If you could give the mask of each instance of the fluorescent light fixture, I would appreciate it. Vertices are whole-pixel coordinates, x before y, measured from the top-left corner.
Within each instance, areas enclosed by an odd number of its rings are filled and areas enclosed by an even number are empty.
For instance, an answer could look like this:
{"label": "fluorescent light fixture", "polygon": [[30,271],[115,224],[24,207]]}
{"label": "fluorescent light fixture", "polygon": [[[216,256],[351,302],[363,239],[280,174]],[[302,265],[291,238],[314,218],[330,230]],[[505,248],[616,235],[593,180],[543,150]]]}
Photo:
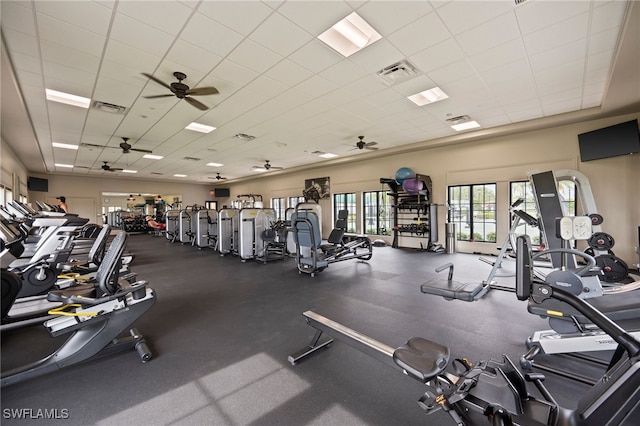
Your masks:
{"label": "fluorescent light fixture", "polygon": [[319,39],[338,52],[343,56],[347,57],[382,38],[383,37],[355,12],[353,12],[323,33],[318,36]]}
{"label": "fluorescent light fixture", "polygon": [[334,158],[338,156],[337,154],[327,153],[323,153],[325,154],[320,154],[319,157],[326,158]]}
{"label": "fluorescent light fixture", "polygon": [[137,173],[137,171],[135,170],[131,170],[123,169],[122,172],[125,173]]}
{"label": "fluorescent light fixture", "polygon": [[207,166],[216,167],[222,167],[224,164],[212,162],[206,164]]}
{"label": "fluorescent light fixture", "polygon": [[185,129],[194,131],[202,133],[209,133],[217,128],[214,127],[194,122],[193,122],[186,126]]}
{"label": "fluorescent light fixture", "polygon": [[251,169],[255,172],[266,172],[267,170],[267,169],[259,167],[255,168],[253,168]]}
{"label": "fluorescent light fixture", "polygon": [[75,166],[67,164],[55,163],[55,167],[66,168],[72,168]]}
{"label": "fluorescent light fixture", "polygon": [[49,89],[45,89],[46,91],[46,96],[47,100],[84,108],[89,108],[91,101],[91,99],[79,96],[53,90]]}
{"label": "fluorescent light fixture", "polygon": [[163,157],[163,156],[151,154],[147,154],[143,155],[143,158],[158,160],[162,159]]}
{"label": "fluorescent light fixture", "polygon": [[470,121],[466,122],[450,126],[454,129],[454,130],[459,131],[467,130],[475,128],[482,127],[475,121]]}
{"label": "fluorescent light fixture", "polygon": [[187,177],[187,175],[181,174],[175,174],[172,176],[177,177]]}
{"label": "fluorescent light fixture", "polygon": [[58,148],[68,149],[73,150],[78,150],[79,148],[79,146],[78,145],[68,144],[56,142],[52,142],[52,146]]}
{"label": "fluorescent light fixture", "polygon": [[442,100],[449,98],[438,86],[433,88],[422,92],[406,97],[411,101],[417,105],[421,106],[436,102]]}

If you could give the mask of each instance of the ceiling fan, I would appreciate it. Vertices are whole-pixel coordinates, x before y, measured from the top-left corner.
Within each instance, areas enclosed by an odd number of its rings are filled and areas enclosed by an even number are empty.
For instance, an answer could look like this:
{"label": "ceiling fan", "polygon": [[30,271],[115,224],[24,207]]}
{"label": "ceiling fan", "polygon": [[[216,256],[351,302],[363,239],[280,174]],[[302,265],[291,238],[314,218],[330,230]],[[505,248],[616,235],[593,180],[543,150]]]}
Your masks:
{"label": "ceiling fan", "polygon": [[354,149],[357,149],[361,150],[365,149],[370,150],[378,150],[379,148],[374,146],[377,145],[377,142],[364,142],[364,136],[358,136],[359,140],[356,144]]}
{"label": "ceiling fan", "polygon": [[220,173],[217,173],[215,177],[209,177],[209,179],[215,179],[219,181],[220,180],[222,180],[227,179],[227,178],[220,175]]}
{"label": "ceiling fan", "polygon": [[103,161],[103,165],[101,167],[102,170],[107,171],[114,172],[124,170],[121,168],[114,168],[110,166],[109,166],[107,161]]}
{"label": "ceiling fan", "polygon": [[261,171],[277,170],[281,170],[284,168],[282,167],[276,166],[272,166],[269,161],[270,160],[265,160],[265,164],[261,166],[254,166],[253,165],[252,170]]}
{"label": "ceiling fan", "polygon": [[183,99],[193,106],[203,111],[208,109],[208,107],[199,101],[189,96],[198,96],[219,94],[219,91],[214,87],[203,87],[190,89],[190,87],[182,82],[188,76],[181,72],[174,72],[173,75],[179,81],[168,84],[148,73],[143,73],[141,74],[170,90],[171,94],[144,96],[144,98],[151,99],[165,97],[175,96],[180,99]]}
{"label": "ceiling fan", "polygon": [[[144,149],[133,148],[131,144],[128,143],[129,138],[122,137],[123,142],[119,143],[119,148],[121,149],[123,154],[127,154],[133,151],[147,153],[152,153],[152,151]],[[80,146],[91,148],[116,148],[116,147],[101,145],[86,143],[81,143]]]}

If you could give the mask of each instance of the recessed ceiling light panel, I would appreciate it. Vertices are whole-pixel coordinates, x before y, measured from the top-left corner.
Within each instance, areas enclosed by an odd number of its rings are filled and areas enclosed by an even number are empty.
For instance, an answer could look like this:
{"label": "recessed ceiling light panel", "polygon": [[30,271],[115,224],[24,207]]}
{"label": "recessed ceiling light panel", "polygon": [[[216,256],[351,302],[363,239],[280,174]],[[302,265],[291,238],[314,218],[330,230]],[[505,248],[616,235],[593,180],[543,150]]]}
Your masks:
{"label": "recessed ceiling light panel", "polygon": [[67,164],[55,163],[56,168],[57,167],[64,168],[72,168],[75,166]]}
{"label": "recessed ceiling light panel", "polygon": [[324,158],[334,158],[338,156],[337,154],[329,153],[324,153],[317,156]]}
{"label": "recessed ceiling light panel", "polygon": [[355,12],[353,12],[323,33],[318,36],[319,39],[345,57],[349,56],[381,39],[383,37]]}
{"label": "recessed ceiling light panel", "polygon": [[206,164],[207,166],[216,167],[222,167],[224,164],[212,162]]}
{"label": "recessed ceiling light panel", "polygon": [[193,122],[186,126],[185,129],[194,131],[202,133],[209,133],[216,129],[216,127],[211,126],[195,122]]}
{"label": "recessed ceiling light panel", "polygon": [[143,158],[158,160],[162,159],[163,157],[163,156],[151,154],[147,154],[143,155]]}
{"label": "recessed ceiling light panel", "polygon": [[454,130],[459,131],[467,130],[481,127],[480,124],[475,121],[469,121],[464,123],[456,124],[451,126]]}
{"label": "recessed ceiling light panel", "polygon": [[91,99],[79,96],[57,91],[49,89],[45,89],[46,91],[46,99],[51,101],[70,105],[85,108],[89,108],[91,103]]}
{"label": "recessed ceiling light panel", "polygon": [[56,148],[68,149],[73,150],[78,150],[79,148],[79,146],[78,145],[68,144],[56,142],[52,142],[52,146]]}
{"label": "recessed ceiling light panel", "polygon": [[438,87],[434,87],[434,88],[427,90],[421,92],[407,97],[408,99],[414,103],[419,106],[423,106],[432,103],[443,100],[449,97]]}

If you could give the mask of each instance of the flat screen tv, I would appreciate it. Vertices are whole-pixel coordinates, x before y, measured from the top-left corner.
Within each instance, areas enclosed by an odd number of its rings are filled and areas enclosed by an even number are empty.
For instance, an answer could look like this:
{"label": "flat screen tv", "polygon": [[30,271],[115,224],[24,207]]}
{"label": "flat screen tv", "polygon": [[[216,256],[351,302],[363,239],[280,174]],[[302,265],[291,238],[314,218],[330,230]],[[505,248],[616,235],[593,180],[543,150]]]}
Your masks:
{"label": "flat screen tv", "polygon": [[582,162],[636,153],[640,152],[640,136],[637,119],[585,133],[578,135],[579,147]]}
{"label": "flat screen tv", "polygon": [[48,179],[45,179],[33,177],[28,177],[27,183],[28,191],[48,192]]}

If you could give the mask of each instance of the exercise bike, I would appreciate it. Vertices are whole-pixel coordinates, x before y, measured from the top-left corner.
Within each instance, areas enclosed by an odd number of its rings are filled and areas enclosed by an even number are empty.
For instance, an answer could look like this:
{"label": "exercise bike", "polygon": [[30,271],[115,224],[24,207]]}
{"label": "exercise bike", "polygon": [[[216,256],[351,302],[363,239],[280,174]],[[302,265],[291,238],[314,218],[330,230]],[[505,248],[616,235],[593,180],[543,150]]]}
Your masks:
{"label": "exercise bike", "polygon": [[[581,313],[618,343],[620,349],[617,358],[602,378],[583,395],[575,409],[561,408],[543,383],[543,374],[522,373],[506,355],[500,360],[481,361],[474,365],[465,359],[451,361],[449,347],[418,337],[410,338],[406,343],[395,349],[311,311],[303,313],[307,323],[317,331],[310,344],[301,350],[289,356],[288,360],[293,365],[322,348],[327,348],[336,338],[425,384],[426,391],[417,404],[429,415],[442,409],[459,426],[480,424],[507,425],[573,425],[590,426],[634,424],[640,412],[640,342],[584,300],[565,290],[534,278],[531,245],[527,235],[517,238],[516,279],[516,294],[518,299],[540,303],[550,298],[565,303]],[[528,390],[529,384],[533,384],[542,397],[535,397]],[[334,338],[323,338],[324,333]]]}

